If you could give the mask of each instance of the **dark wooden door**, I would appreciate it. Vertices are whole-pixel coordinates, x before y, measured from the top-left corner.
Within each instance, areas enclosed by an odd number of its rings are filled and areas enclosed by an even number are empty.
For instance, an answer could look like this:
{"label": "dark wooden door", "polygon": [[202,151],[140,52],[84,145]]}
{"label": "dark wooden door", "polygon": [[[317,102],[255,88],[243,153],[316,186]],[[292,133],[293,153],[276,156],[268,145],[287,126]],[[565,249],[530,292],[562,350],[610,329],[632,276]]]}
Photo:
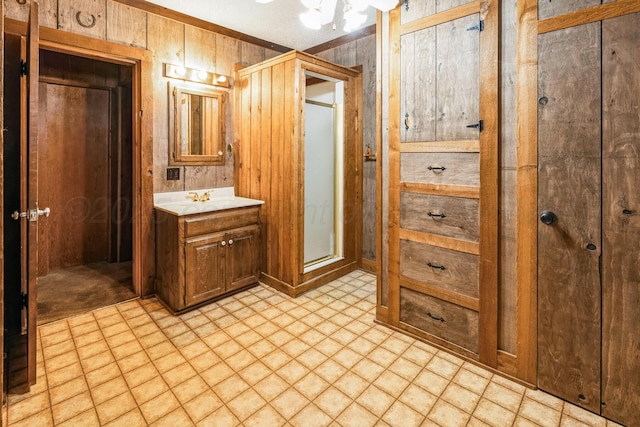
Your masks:
{"label": "dark wooden door", "polygon": [[38,205],[38,159],[37,155],[38,141],[39,45],[38,18],[38,2],[31,2],[26,39],[26,82],[24,86],[26,91],[26,97],[21,97],[26,101],[23,116],[26,121],[26,136],[21,144],[21,162],[20,169],[21,193],[20,211],[16,218],[21,222],[21,255],[23,268],[21,278],[22,307],[21,322],[22,334],[26,336],[26,352],[24,353],[27,379],[27,386],[36,383],[37,323],[37,291],[38,269],[38,219],[44,212]]}
{"label": "dark wooden door", "polygon": [[640,181],[640,42],[640,14],[636,13],[614,19],[603,21],[602,33],[603,53],[603,163],[602,174],[603,184],[602,327],[603,344],[602,351],[602,414],[622,424],[631,426],[640,424],[640,284],[640,192],[638,188]]}
{"label": "dark wooden door", "polygon": [[[538,208],[540,216],[546,212],[538,223],[538,384],[540,388],[571,402],[596,412],[600,411],[600,350],[601,345],[600,298],[601,293],[599,259],[601,252],[601,95],[600,90],[601,68],[600,23],[595,23],[540,35],[538,41],[539,63],[538,86]],[[541,219],[551,222],[553,214],[557,219],[547,225]]]}

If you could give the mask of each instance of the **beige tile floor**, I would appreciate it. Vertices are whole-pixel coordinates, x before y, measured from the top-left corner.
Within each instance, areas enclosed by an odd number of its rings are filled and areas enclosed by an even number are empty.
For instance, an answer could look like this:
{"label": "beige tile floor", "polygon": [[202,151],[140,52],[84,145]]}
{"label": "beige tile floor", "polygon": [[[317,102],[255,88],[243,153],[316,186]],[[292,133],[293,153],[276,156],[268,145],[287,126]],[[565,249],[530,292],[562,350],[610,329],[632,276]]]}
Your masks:
{"label": "beige tile floor", "polygon": [[173,316],[155,299],[132,301],[39,327],[38,380],[28,395],[10,395],[5,415],[11,426],[71,426],[116,425],[129,427],[149,425],[184,426],[374,426],[610,426],[614,424],[545,393],[528,389],[428,345],[373,323],[375,308],[375,277],[359,270],[294,300],[262,285],[180,316]]}

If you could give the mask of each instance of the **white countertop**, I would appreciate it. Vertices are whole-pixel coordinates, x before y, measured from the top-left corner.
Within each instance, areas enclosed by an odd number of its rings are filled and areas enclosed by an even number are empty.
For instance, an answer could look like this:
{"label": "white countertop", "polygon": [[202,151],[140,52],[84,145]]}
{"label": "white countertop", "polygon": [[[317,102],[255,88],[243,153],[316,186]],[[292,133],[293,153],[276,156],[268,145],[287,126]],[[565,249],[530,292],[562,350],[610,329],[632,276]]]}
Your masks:
{"label": "white countertop", "polygon": [[[225,188],[205,189],[196,189],[188,191],[157,193],[154,194],[154,207],[159,210],[178,216],[197,214],[264,204],[264,201],[234,196],[234,187],[223,187]],[[195,202],[188,197],[190,192],[197,192],[199,196],[207,191],[210,193],[210,200],[202,202],[199,201]]]}

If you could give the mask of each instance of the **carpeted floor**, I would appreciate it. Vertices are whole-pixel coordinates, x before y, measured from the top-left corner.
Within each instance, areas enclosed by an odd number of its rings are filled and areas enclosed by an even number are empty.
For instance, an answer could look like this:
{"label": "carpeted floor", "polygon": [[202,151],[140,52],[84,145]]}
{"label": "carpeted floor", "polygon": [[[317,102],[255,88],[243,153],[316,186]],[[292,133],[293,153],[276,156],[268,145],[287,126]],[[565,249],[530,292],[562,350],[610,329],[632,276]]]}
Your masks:
{"label": "carpeted floor", "polygon": [[132,278],[132,262],[118,263],[101,262],[53,271],[38,279],[38,324],[40,325],[81,314],[98,308],[105,307],[137,297],[133,291]]}

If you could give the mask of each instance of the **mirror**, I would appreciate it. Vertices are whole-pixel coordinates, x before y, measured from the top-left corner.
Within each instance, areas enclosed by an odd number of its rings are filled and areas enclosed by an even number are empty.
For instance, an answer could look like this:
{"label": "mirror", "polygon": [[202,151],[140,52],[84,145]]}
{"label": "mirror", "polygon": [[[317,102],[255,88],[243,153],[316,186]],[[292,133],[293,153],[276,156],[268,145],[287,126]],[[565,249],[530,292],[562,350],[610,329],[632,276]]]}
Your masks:
{"label": "mirror", "polygon": [[225,104],[226,92],[169,82],[170,112],[170,142],[169,165],[224,165],[225,159]]}

